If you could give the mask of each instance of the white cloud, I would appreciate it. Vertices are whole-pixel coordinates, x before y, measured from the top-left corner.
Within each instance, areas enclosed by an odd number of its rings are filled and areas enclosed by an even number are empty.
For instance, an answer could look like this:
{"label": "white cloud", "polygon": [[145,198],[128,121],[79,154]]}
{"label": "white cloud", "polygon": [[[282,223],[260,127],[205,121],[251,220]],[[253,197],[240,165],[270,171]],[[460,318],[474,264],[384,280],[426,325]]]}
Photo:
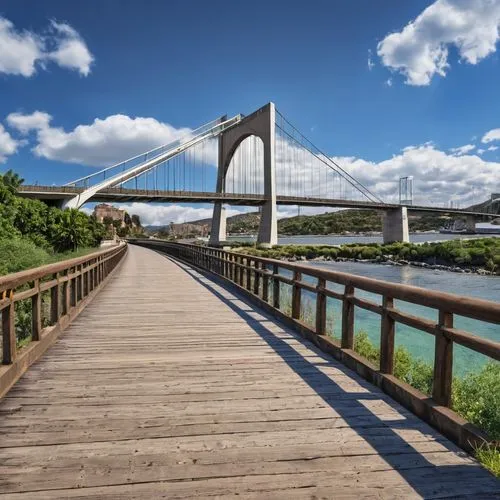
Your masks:
{"label": "white cloud", "polygon": [[398,179],[403,176],[414,176],[414,204],[442,206],[452,199],[459,200],[461,206],[466,206],[490,196],[491,192],[497,192],[500,188],[500,163],[486,161],[476,155],[464,155],[458,156],[438,150],[433,144],[425,144],[420,146],[413,146],[403,149],[401,153],[379,163],[367,161],[359,158],[347,157],[336,158],[340,165],[359,181],[388,202],[396,202],[398,198]]}
{"label": "white cloud", "polygon": [[486,149],[489,151],[495,151],[500,148],[497,146],[491,146]]}
{"label": "white cloud", "polygon": [[33,149],[34,154],[39,157],[69,163],[74,163],[91,166],[108,166],[161,145],[166,144],[190,133],[190,128],[177,128],[152,118],[137,117],[133,118],[121,114],[109,116],[103,119],[96,118],[90,125],[79,125],[67,133],[63,128],[50,126],[51,116],[45,112],[36,111],[30,115],[19,113],[12,113],[7,118],[7,122],[21,132],[26,133],[32,130],[36,131],[37,144]]}
{"label": "white cloud", "polygon": [[444,77],[449,66],[449,47],[455,47],[461,59],[470,64],[475,65],[490,54],[496,51],[496,44],[499,39],[500,11],[500,0],[437,0],[423,11],[415,20],[411,21],[400,31],[389,34],[377,45],[377,52],[384,66],[405,75],[407,84],[420,86],[429,85],[434,75],[437,74]]}
{"label": "white cloud", "polygon": [[478,148],[480,149],[477,149],[477,154],[482,155],[485,151],[486,150],[482,148]]}
{"label": "white cloud", "polygon": [[[130,215],[134,214],[140,216],[142,225],[167,225],[171,222],[178,223],[189,222],[213,217],[213,207],[193,207],[174,204],[159,204],[134,202],[129,204],[117,204],[120,208],[126,210]],[[246,209],[242,208],[228,207],[226,210],[226,216],[231,216],[255,210],[256,209]]]}
{"label": "white cloud", "polygon": [[11,137],[11,136],[4,128],[2,124],[0,124],[0,163],[4,163],[9,155],[16,153],[17,149],[24,143],[21,141],[17,141]]}
{"label": "white cloud", "polygon": [[368,70],[371,71],[375,65],[372,58],[372,52],[370,49],[368,52],[367,66],[368,64]]}
{"label": "white cloud", "polygon": [[481,142],[486,144],[487,143],[500,140],[500,128],[496,128],[498,129],[493,129],[489,131],[482,137]]}
{"label": "white cloud", "polygon": [[6,19],[0,16],[0,73],[19,75],[27,77],[31,76],[35,71],[35,63],[43,57],[43,43],[40,37],[34,33],[27,31],[17,31],[12,23]]}
{"label": "white cloud", "polygon": [[393,82],[392,78],[390,78],[386,80],[385,85],[389,87],[392,87],[393,83]]}
{"label": "white cloud", "polygon": [[54,46],[53,50],[47,53],[47,57],[55,62],[62,67],[78,71],[82,76],[88,76],[94,59],[78,32],[66,23],[58,23],[52,20],[51,26],[54,33],[52,40]]}
{"label": "white cloud", "polygon": [[48,113],[36,111],[30,115],[25,115],[21,113],[12,113],[8,115],[6,120],[8,124],[12,127],[16,129],[22,134],[26,134],[32,130],[38,130],[47,128],[52,118]]}
{"label": "white cloud", "polygon": [[38,68],[45,68],[48,61],[52,61],[62,67],[78,71],[82,75],[87,76],[90,72],[90,68],[94,59],[86,44],[77,31],[67,24],[52,21],[49,28],[44,33],[36,33],[32,31],[17,29],[12,22],[5,18],[0,16],[0,73],[18,75],[29,77],[36,73]]}
{"label": "white cloud", "polygon": [[450,151],[457,156],[460,156],[470,152],[475,149],[475,146],[471,144],[468,144],[463,146],[455,148],[451,148]]}

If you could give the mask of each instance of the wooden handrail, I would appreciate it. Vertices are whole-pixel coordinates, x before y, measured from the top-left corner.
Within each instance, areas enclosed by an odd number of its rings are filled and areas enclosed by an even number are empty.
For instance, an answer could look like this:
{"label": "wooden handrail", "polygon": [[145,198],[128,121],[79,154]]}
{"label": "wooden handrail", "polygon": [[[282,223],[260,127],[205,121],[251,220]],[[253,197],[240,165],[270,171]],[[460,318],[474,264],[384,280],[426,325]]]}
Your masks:
{"label": "wooden handrail", "polygon": [[[380,373],[392,375],[394,370],[395,326],[398,322],[435,336],[434,382],[432,397],[436,404],[449,407],[451,403],[452,370],[453,362],[453,344],[456,343],[496,360],[500,360],[500,342],[489,340],[458,329],[453,326],[454,315],[472,318],[487,323],[500,324],[500,303],[405,285],[319,268],[196,245],[150,240],[138,240],[138,244],[167,251],[172,255],[230,280],[278,311],[283,306],[280,295],[280,283],[291,285],[292,291],[290,318],[301,325],[301,290],[316,293],[316,321],[313,330],[316,335],[324,336],[326,332],[326,298],[330,297],[342,301],[342,328],[340,349],[352,351],[354,342],[355,307],[367,310],[381,316]],[[413,315],[395,307],[395,299],[437,310],[439,318],[435,321]],[[382,304],[356,296],[356,289],[382,296]],[[343,286],[343,293],[328,288],[328,282]],[[316,284],[305,281],[305,277],[318,279]],[[291,272],[292,276],[280,274],[281,268]]]}
{"label": "wooden handrail", "polygon": [[[100,285],[119,262],[126,252],[127,244],[121,244],[83,256],[0,277],[0,305],[2,344],[2,364],[10,365],[15,362],[18,354],[16,328],[16,303],[31,299],[31,341],[40,341],[50,329],[72,316],[81,303]],[[49,305],[45,319],[43,316],[43,294],[47,294]]]}

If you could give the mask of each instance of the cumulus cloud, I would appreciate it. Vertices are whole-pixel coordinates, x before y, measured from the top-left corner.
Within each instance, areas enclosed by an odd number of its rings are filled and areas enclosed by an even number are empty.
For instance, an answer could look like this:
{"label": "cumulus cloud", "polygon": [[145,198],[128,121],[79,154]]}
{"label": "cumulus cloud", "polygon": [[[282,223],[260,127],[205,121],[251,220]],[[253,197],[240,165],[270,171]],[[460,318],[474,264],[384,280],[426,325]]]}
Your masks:
{"label": "cumulus cloud", "polygon": [[[189,222],[212,217],[213,211],[213,207],[198,207],[184,206],[176,204],[167,204],[169,205],[146,203],[135,202],[128,204],[119,204],[120,208],[125,210],[130,214],[140,215],[142,225],[165,225],[171,222],[178,223]],[[248,209],[229,207],[226,210],[226,215],[230,216],[248,212]]]}
{"label": "cumulus cloud", "polygon": [[460,156],[470,152],[475,149],[475,145],[469,144],[455,148],[451,148],[450,151],[457,156]]}
{"label": "cumulus cloud", "polygon": [[66,23],[59,23],[55,21],[51,21],[49,28],[40,34],[32,31],[17,29],[12,22],[5,18],[0,16],[0,73],[18,75],[29,77],[35,74],[38,68],[45,68],[50,61],[54,62],[61,67],[77,71],[85,77],[89,74],[94,59],[85,42],[76,30]]}
{"label": "cumulus cloud", "polygon": [[82,76],[88,76],[94,59],[86,44],[77,31],[66,23],[59,23],[53,20],[51,23],[51,30],[54,35],[48,38],[49,43],[54,47],[46,53],[46,57],[62,67],[78,71]]}
{"label": "cumulus cloud", "polygon": [[498,129],[493,129],[489,131],[482,137],[481,142],[486,144],[495,141],[499,141],[500,139],[500,128],[496,128]]}
{"label": "cumulus cloud", "polygon": [[406,76],[406,84],[420,86],[429,85],[434,75],[445,76],[449,66],[449,47],[455,47],[462,61],[474,65],[496,50],[496,44],[499,39],[500,13],[500,0],[437,0],[423,11],[416,19],[411,21],[400,31],[389,34],[377,45],[377,52],[383,65]]}
{"label": "cumulus cloud", "polygon": [[96,167],[107,166],[175,140],[191,133],[191,128],[177,128],[152,118],[137,117],[133,118],[123,114],[112,115],[102,119],[97,118],[89,125],[79,125],[70,131],[66,131],[62,128],[50,126],[52,118],[48,113],[37,111],[31,114],[13,113],[7,117],[7,122],[13,127],[25,134],[32,130],[36,133],[37,143],[33,149],[34,155],[47,159]]}
{"label": "cumulus cloud", "polygon": [[21,113],[12,113],[8,115],[6,121],[11,127],[17,129],[21,134],[26,135],[32,130],[38,130],[47,128],[52,118],[48,113],[37,111],[27,116]]}
{"label": "cumulus cloud", "polygon": [[[130,214],[140,215],[142,225],[167,225],[171,223],[178,223],[191,222],[203,219],[211,219],[213,214],[213,207],[198,207],[186,206],[175,204],[161,204],[135,202],[127,204],[114,204],[125,210]],[[226,217],[257,211],[257,207],[236,207],[226,206]],[[279,206],[277,213],[278,219],[287,217],[296,216],[298,213],[298,207],[292,206]],[[300,215],[311,215],[324,213],[328,211],[335,211],[339,209],[335,209],[320,207],[301,207]],[[81,210],[88,214],[92,213],[93,209],[83,206]]]}
{"label": "cumulus cloud", "polygon": [[0,126],[0,163],[4,163],[9,155],[16,153],[17,149],[22,145],[22,141],[16,141],[5,129],[1,123]]}
{"label": "cumulus cloud", "polygon": [[486,149],[489,151],[496,151],[498,148],[498,146],[491,146]]}
{"label": "cumulus cloud", "polygon": [[377,163],[358,158],[350,157],[335,158],[349,173],[388,202],[396,202],[398,198],[398,179],[403,176],[414,176],[414,204],[444,206],[451,200],[458,200],[461,206],[467,206],[482,198],[486,199],[493,192],[497,192],[500,188],[500,163],[486,161],[476,155],[461,155],[449,154],[436,148],[432,143],[419,146],[413,146],[405,148],[398,154],[389,159]]}

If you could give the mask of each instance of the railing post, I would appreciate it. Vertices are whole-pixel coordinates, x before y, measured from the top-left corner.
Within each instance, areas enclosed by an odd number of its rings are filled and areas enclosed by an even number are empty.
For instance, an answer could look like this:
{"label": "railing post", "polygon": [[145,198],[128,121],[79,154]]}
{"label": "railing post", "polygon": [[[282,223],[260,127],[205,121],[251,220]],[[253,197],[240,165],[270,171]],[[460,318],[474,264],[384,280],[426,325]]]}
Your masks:
{"label": "railing post", "polygon": [[40,280],[36,279],[34,283],[34,287],[36,290],[36,294],[31,298],[32,320],[32,340],[36,341],[40,340],[42,327],[41,305]]}
{"label": "railing post", "polygon": [[[63,294],[64,300],[63,298],[64,306],[64,313],[66,316],[69,312],[71,305],[71,280],[69,279],[68,278],[70,274],[70,269],[67,269],[65,275],[65,277],[68,279],[64,282],[63,287]],[[95,269],[97,270],[100,268],[98,267]]]}
{"label": "railing post", "polygon": [[327,299],[324,291],[326,287],[326,280],[323,278],[318,278],[316,290],[316,334],[320,335],[324,335],[326,332],[326,309]]}
{"label": "railing post", "polygon": [[[83,294],[83,265],[79,265],[79,275],[77,278],[77,291],[77,302],[78,302],[83,299],[84,295]],[[105,262],[106,268],[106,276],[109,272],[109,268],[108,270],[109,263],[109,259]]]}
{"label": "railing post", "polygon": [[[242,287],[244,287],[245,277],[245,269],[242,267],[240,267],[240,281],[239,285]],[[242,266],[246,265],[246,259],[242,257],[240,257],[239,260],[239,262],[241,265]]]}
{"label": "railing post", "polygon": [[351,285],[346,285],[344,293],[342,313],[342,328],[341,347],[345,349],[353,349],[354,343],[354,305],[351,300],[354,295],[354,287]]}
{"label": "railing post", "polygon": [[387,374],[393,374],[394,362],[395,330],[395,322],[390,315],[388,310],[393,308],[394,304],[393,298],[384,296],[383,298],[381,322],[380,356],[380,372]]}
{"label": "railing post", "polygon": [[269,277],[268,273],[267,264],[265,263],[261,263],[261,269],[263,269],[267,272],[263,275],[262,282],[262,300],[267,303],[268,303],[269,297]]}
{"label": "railing post", "polygon": [[237,284],[239,285],[240,283],[240,269],[239,265],[240,261],[240,256],[236,256],[235,254],[234,259],[234,277],[233,281]]}
{"label": "railing post", "polygon": [[51,288],[51,294],[50,315],[50,320],[52,324],[58,323],[59,317],[59,273],[55,273],[55,278],[58,283]]}
{"label": "railing post", "polygon": [[296,319],[300,319],[301,307],[301,288],[298,282],[300,282],[302,277],[302,273],[300,271],[294,270],[293,274],[292,297],[292,305],[291,310],[292,318]]}
{"label": "railing post", "polygon": [[14,290],[7,290],[5,296],[10,298],[10,304],[2,310],[2,330],[3,364],[11,364],[16,358],[17,352],[15,326],[15,305],[13,300],[14,296]]}
{"label": "railing post", "polygon": [[252,287],[251,288],[252,282],[251,284],[252,270],[252,266],[253,260],[247,257],[246,260],[246,264],[247,268],[246,273],[246,288],[249,292],[250,291]]}
{"label": "railing post", "polygon": [[435,356],[434,369],[433,392],[433,399],[439,405],[450,407],[451,403],[451,399],[453,356],[453,342],[447,338],[442,330],[442,327],[453,328],[453,314],[439,310],[439,323],[436,329],[435,342]]}
{"label": "railing post", "polygon": [[280,307],[280,282],[277,276],[279,273],[279,268],[277,264],[273,264],[273,307],[277,309],[281,308]]}
{"label": "railing post", "polygon": [[254,274],[253,293],[258,296],[259,296],[260,288],[260,275],[258,271],[262,268],[261,264],[262,263],[258,261],[254,261],[254,267],[253,276]]}

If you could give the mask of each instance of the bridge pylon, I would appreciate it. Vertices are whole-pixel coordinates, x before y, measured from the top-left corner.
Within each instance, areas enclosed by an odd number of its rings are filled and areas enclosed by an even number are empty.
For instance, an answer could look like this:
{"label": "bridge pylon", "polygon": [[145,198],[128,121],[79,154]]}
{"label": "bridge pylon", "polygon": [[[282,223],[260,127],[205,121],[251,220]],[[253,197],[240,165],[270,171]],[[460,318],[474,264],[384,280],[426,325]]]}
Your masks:
{"label": "bridge pylon", "polygon": [[[219,136],[218,171],[216,189],[216,193],[224,193],[226,176],[231,160],[239,145],[247,138],[251,136],[257,136],[262,140],[264,152],[264,170],[263,174],[264,188],[264,201],[261,211],[261,216],[257,244],[264,247],[270,247],[277,244],[277,215],[276,192],[276,163],[275,152],[276,134],[275,130],[276,112],[274,103],[271,102],[243,119],[239,123],[224,131]],[[225,223],[222,218],[226,216],[222,209],[222,202],[215,202],[214,207],[211,234],[209,244],[219,246],[226,238]]]}

